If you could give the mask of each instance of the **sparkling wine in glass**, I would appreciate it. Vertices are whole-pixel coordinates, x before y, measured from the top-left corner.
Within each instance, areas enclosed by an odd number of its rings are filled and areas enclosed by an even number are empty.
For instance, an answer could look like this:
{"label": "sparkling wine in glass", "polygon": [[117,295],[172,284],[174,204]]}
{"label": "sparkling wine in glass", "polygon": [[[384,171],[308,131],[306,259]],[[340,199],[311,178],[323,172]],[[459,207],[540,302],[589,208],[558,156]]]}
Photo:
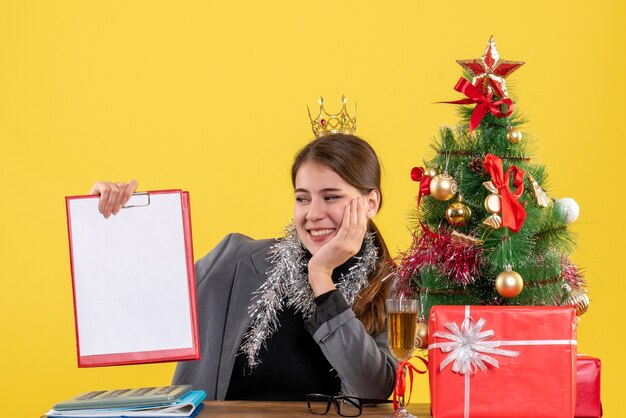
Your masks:
{"label": "sparkling wine in glass", "polygon": [[[415,349],[418,309],[418,300],[414,299],[408,299],[400,298],[387,299],[386,304],[388,327],[388,344],[393,355],[400,362],[406,361],[411,356]],[[410,418],[417,418],[408,412],[404,405],[404,394],[397,393],[396,388],[393,388],[399,398],[398,408],[386,418],[397,418],[401,417]],[[403,374],[397,379],[404,380],[404,367],[397,371]]]}

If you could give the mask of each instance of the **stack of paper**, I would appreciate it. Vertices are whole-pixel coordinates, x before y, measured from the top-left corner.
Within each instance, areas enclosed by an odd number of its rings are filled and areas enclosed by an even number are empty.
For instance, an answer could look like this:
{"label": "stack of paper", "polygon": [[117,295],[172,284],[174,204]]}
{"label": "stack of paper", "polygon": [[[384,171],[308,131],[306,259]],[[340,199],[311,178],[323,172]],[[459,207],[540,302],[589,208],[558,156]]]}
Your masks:
{"label": "stack of paper", "polygon": [[203,407],[202,400],[206,397],[206,393],[202,389],[189,392],[179,399],[169,404],[156,406],[152,405],[137,406],[129,408],[112,408],[90,409],[58,410],[52,409],[45,414],[49,418],[59,418],[63,417],[82,418],[114,418],[137,417],[149,418],[176,417],[195,417]]}

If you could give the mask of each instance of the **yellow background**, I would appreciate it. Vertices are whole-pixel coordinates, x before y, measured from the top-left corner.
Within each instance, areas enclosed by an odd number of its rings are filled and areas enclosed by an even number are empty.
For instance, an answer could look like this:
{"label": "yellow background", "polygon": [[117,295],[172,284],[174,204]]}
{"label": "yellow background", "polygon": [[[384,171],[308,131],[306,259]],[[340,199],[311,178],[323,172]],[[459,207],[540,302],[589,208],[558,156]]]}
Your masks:
{"label": "yellow background", "polygon": [[[139,180],[140,189],[181,188],[191,191],[195,257],[200,258],[229,231],[239,231],[257,238],[277,236],[290,217],[293,197],[288,174],[293,153],[312,137],[305,106],[315,107],[321,93],[333,111],[343,93],[359,107],[359,133],[371,142],[383,160],[385,205],[377,220],[393,252],[410,244],[406,216],[414,204],[416,184],[409,179],[409,170],[430,155],[429,145],[439,126],[457,123],[454,106],[432,103],[461,97],[452,89],[462,71],[454,60],[479,57],[493,33],[502,58],[527,61],[508,81],[528,122],[523,129],[538,137],[537,161],[548,165],[550,195],[577,199],[582,214],[573,227],[580,237],[574,260],[585,269],[592,303],[579,328],[579,351],[600,357],[603,362],[603,399],[607,418],[624,416],[626,409],[619,389],[624,378],[625,269],[623,260],[624,212],[623,167],[625,156],[623,113],[626,91],[624,83],[624,6],[618,1],[585,2],[573,0],[509,2],[432,1],[233,1],[5,1],[0,2],[0,273],[2,417],[36,417],[55,402],[85,390],[169,383],[174,364],[77,369],[64,196],[87,193],[95,179]],[[414,400],[427,401],[426,378],[420,378]]]}

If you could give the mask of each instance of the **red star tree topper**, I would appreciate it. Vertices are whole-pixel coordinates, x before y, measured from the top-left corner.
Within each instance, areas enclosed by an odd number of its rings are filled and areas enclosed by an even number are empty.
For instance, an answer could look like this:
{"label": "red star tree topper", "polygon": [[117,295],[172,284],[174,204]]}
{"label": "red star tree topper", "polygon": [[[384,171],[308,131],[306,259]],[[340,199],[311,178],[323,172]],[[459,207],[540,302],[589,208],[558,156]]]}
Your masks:
{"label": "red star tree topper", "polygon": [[502,98],[508,97],[505,78],[519,68],[525,62],[500,60],[493,36],[491,36],[484,53],[480,59],[458,60],[456,62],[473,75],[472,83],[485,94],[494,94]]}

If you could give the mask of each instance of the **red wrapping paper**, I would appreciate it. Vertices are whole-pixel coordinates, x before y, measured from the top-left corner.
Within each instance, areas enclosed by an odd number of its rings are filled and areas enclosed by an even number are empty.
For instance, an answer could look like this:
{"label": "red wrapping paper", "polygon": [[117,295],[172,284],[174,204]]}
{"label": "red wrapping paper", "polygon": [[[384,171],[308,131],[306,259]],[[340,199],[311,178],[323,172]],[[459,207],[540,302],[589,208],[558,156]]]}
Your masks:
{"label": "red wrapping paper", "polygon": [[[575,313],[572,308],[554,307],[437,306],[431,309],[429,324],[429,369],[431,408],[433,417],[438,418],[562,418],[573,418],[575,405],[576,336]],[[453,372],[450,364],[440,371],[440,364],[452,353],[445,353],[437,346],[443,343],[450,343],[450,339],[434,336],[437,331],[449,332],[444,325],[448,323],[456,323],[460,329],[464,320],[469,317],[476,323],[481,319],[485,320],[482,331],[493,330],[494,335],[484,341],[501,341],[500,349],[518,352],[516,357],[494,354],[487,354],[499,362],[499,368],[487,363],[485,371],[479,370],[467,375]]]}
{"label": "red wrapping paper", "polygon": [[577,358],[577,365],[576,376],[577,384],[576,401],[575,418],[593,418],[602,417],[602,410],[600,394],[600,381],[601,363],[600,359],[580,354]]}

